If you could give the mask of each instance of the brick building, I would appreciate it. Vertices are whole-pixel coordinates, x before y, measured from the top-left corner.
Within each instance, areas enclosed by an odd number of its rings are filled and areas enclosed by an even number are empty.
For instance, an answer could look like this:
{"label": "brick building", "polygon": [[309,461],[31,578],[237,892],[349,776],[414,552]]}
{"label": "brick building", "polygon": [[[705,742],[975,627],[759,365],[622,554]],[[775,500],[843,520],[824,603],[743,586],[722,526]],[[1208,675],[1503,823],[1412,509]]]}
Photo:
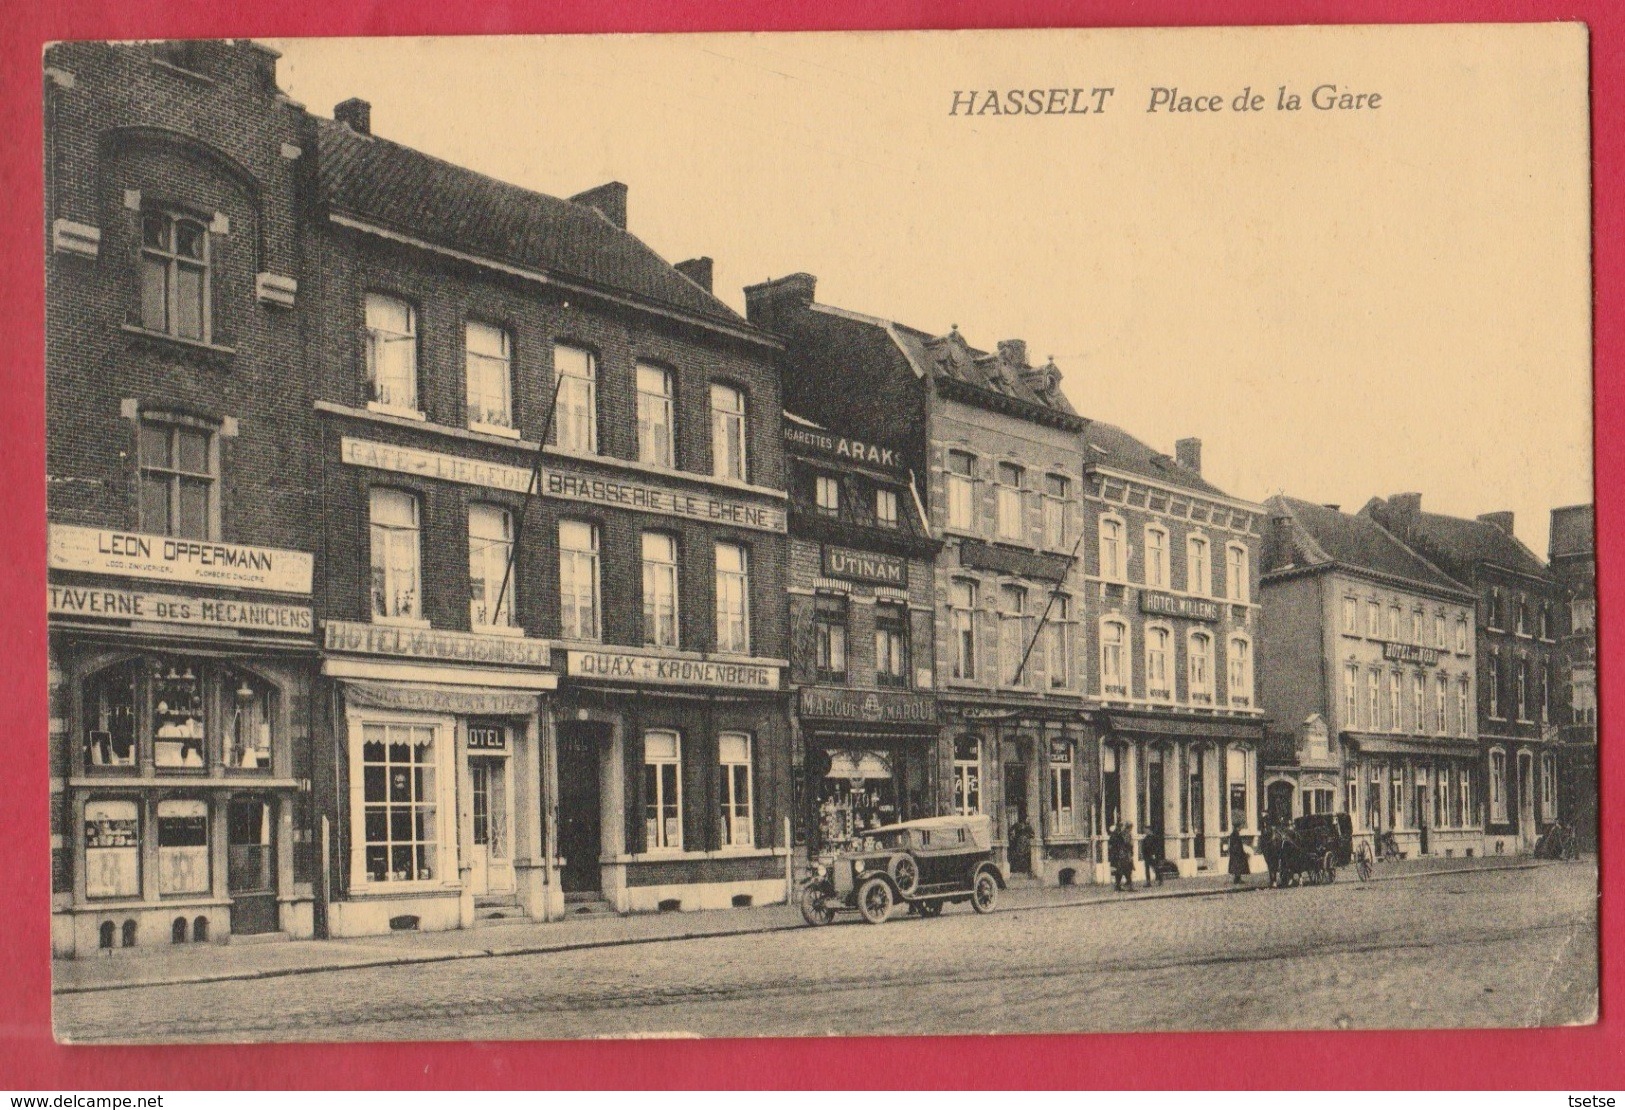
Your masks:
{"label": "brick building", "polygon": [[299,364],[296,197],[303,114],[277,92],[275,52],[244,42],[52,45],[45,54],[46,349],[53,950],[68,957],[116,947],[214,941],[251,932],[311,936],[315,879],[310,810],[311,688],[316,656],[311,595],[315,512],[304,461],[312,419]]}
{"label": "brick building", "polygon": [[1080,553],[1087,576],[1080,616],[1096,649],[1082,654],[1086,693],[1093,705],[1101,801],[1093,828],[1097,878],[1107,878],[1106,837],[1119,822],[1134,825],[1136,854],[1143,854],[1146,835],[1181,876],[1227,866],[1226,841],[1233,826],[1241,830],[1249,845],[1256,845],[1260,810],[1258,762],[1264,716],[1258,696],[1257,651],[1260,623],[1258,580],[1263,507],[1231,497],[1202,477],[1200,440],[1180,440],[1172,459],[1110,424],[1091,422],[1084,433],[1084,550]]}
{"label": "brick building", "polygon": [[1270,518],[1262,550],[1260,660],[1261,696],[1278,728],[1267,751],[1262,783],[1266,808],[1286,817],[1325,811],[1349,813],[1358,838],[1391,834],[1395,848],[1410,855],[1474,855],[1484,851],[1484,813],[1505,800],[1505,781],[1486,780],[1480,743],[1475,595],[1370,517],[1279,495],[1265,502]]}
{"label": "brick building", "polygon": [[938,813],[937,703],[931,678],[934,654],[934,559],[941,545],[931,537],[916,490],[893,447],[850,437],[787,413],[784,433],[790,473],[790,560],[788,570],[791,683],[796,693],[797,839],[814,852],[866,828]]}
{"label": "brick building", "polygon": [[776,343],[711,296],[708,259],[671,267],[626,231],[627,188],[615,182],[565,200],[530,192],[448,164],[371,134],[369,106],[348,100],[311,128],[306,348],[319,386],[317,460],[326,564],[316,592],[324,618],[325,725],[333,738],[317,780],[332,827],[332,933],[467,926],[478,916],[557,916],[567,903],[602,901],[619,910],[741,905],[784,897],[789,764],[784,700],[786,503]]}
{"label": "brick building", "polygon": [[896,322],[817,303],[813,276],[799,273],[746,289],[749,320],[788,340],[784,388],[790,411],[851,437],[891,445],[921,495],[931,533],[945,544],[936,561],[933,604],[939,616],[933,668],[915,667],[917,685],[936,689],[940,721],[935,758],[937,812],[985,813],[993,818],[995,846],[1010,872],[1062,883],[1088,878],[1093,771],[1082,724],[1082,677],[1077,663],[1083,581],[1072,565],[1081,526],[1082,421],[1063,398],[1055,365],[1032,366],[1021,340],[1005,341],[990,353],[970,346],[956,330],[937,336]]}
{"label": "brick building", "polygon": [[1559,744],[1559,812],[1561,819],[1575,827],[1582,843],[1596,846],[1598,793],[1597,762],[1596,566],[1594,506],[1587,504],[1553,509],[1550,522],[1549,567],[1564,593],[1558,624],[1559,643],[1557,657],[1559,688],[1565,692],[1557,709]]}
{"label": "brick building", "polygon": [[1407,493],[1370,501],[1361,512],[1477,594],[1476,643],[1479,733],[1487,792],[1483,826],[1489,851],[1531,851],[1541,831],[1558,817],[1558,770],[1557,733],[1564,696],[1558,641],[1565,593],[1545,563],[1514,536],[1512,512],[1488,513],[1471,520],[1421,510],[1421,494]]}

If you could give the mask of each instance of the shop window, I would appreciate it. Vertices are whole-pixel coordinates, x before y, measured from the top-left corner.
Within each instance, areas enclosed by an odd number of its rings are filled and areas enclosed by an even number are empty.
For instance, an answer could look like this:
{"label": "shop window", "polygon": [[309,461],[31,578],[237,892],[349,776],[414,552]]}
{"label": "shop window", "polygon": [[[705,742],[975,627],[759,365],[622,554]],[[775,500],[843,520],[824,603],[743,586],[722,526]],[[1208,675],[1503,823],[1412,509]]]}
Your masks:
{"label": "shop window", "polygon": [[645,847],[647,851],[681,850],[683,846],[680,761],[681,738],[675,731],[653,730],[644,734],[644,769],[643,796],[645,815]]}
{"label": "shop window", "polygon": [[503,328],[470,320],[465,327],[465,372],[467,391],[467,417],[471,427],[485,426],[509,430],[513,424],[511,401],[512,353],[509,333]]}
{"label": "shop window", "polygon": [[563,450],[586,454],[597,453],[596,361],[591,352],[563,345],[556,345],[554,351],[554,366],[557,392],[552,442]]}
{"label": "shop window", "polygon": [[996,502],[998,538],[1012,542],[1021,542],[1025,539],[1024,526],[1025,471],[1021,466],[1001,461],[997,466],[997,498]]}
{"label": "shop window", "polygon": [[564,520],[559,522],[559,556],[561,637],[568,640],[597,641],[600,637],[600,605],[599,536],[597,527],[586,522]]}
{"label": "shop window", "polygon": [[144,531],[167,536],[196,539],[217,539],[218,456],[213,430],[188,423],[143,418],[139,428],[140,502],[140,526]]}
{"label": "shop window", "polygon": [[1226,777],[1228,800],[1227,815],[1232,826],[1245,829],[1250,824],[1249,817],[1246,751],[1236,748],[1228,748],[1226,754]]}
{"label": "shop window", "polygon": [[372,613],[375,619],[403,618],[413,620],[421,617],[420,539],[419,508],[417,498],[403,491],[378,487],[369,491]]}
{"label": "shop window", "polygon": [[207,893],[211,884],[208,833],[208,807],[204,801],[189,799],[173,799],[157,802],[158,875],[160,894],[171,895]]}
{"label": "shop window", "polygon": [[1063,476],[1048,474],[1044,480],[1044,501],[1043,505],[1045,545],[1052,550],[1066,550],[1070,548],[1067,523],[1067,510],[1070,499],[1070,480]]}
{"label": "shop window", "polygon": [[844,595],[818,594],[815,599],[814,629],[816,666],[818,681],[845,683],[847,676],[848,603]]}
{"label": "shop window", "polygon": [[137,802],[129,800],[91,800],[85,804],[85,872],[86,896],[92,898],[134,898],[140,896],[140,820]]}
{"label": "shop window", "polygon": [[725,732],[718,735],[719,758],[721,767],[721,796],[720,833],[722,847],[747,848],[754,844],[753,825],[752,741],[748,734]]}
{"label": "shop window", "polygon": [[513,599],[517,586],[516,576],[510,568],[513,552],[514,533],[512,515],[506,510],[492,505],[472,504],[468,509],[470,596],[470,627],[476,631],[484,627],[508,627],[512,625]]}
{"label": "shop window", "polygon": [[875,494],[875,508],[876,522],[881,526],[891,528],[897,527],[899,522],[897,493],[889,489],[876,489]]}
{"label": "shop window", "polygon": [[646,532],[641,536],[644,643],[649,646],[676,648],[679,642],[679,603],[677,541],[672,535],[656,532]]}
{"label": "shop window", "polygon": [[154,764],[160,768],[180,768],[201,769],[206,766],[206,710],[202,664],[191,660],[159,657],[151,662],[153,719],[152,724]]}
{"label": "shop window", "polygon": [[640,363],[637,367],[638,458],[642,462],[666,468],[675,467],[674,430],[674,386],[672,372],[661,367]]}
{"label": "shop window", "polygon": [[722,653],[744,655],[750,652],[749,562],[746,549],[736,544],[718,543],[715,548],[716,650]]}
{"label": "shop window", "polygon": [[131,662],[105,669],[85,685],[83,706],[86,723],[84,757],[86,765],[92,767],[133,767],[136,762],[137,735],[135,710],[140,669],[139,661]]}
{"label": "shop window", "polygon": [[981,778],[981,742],[978,737],[962,736],[955,739],[953,768],[954,780],[954,808],[958,815],[974,815],[982,812]]}
{"label": "shop window", "polygon": [[223,676],[225,704],[230,706],[230,722],[225,735],[227,766],[234,769],[269,771],[272,767],[272,736],[273,692],[269,687],[244,673],[226,671]]}
{"label": "shop window", "polygon": [[141,322],[143,329],[204,343],[210,341],[210,234],[206,225],[197,219],[171,212],[149,209],[141,214]]}
{"label": "shop window", "polygon": [[400,299],[376,293],[368,293],[365,299],[365,360],[370,402],[414,414],[418,409],[416,313],[412,305]]}
{"label": "shop window", "polygon": [[1050,833],[1057,836],[1067,836],[1075,833],[1074,779],[1073,745],[1071,741],[1052,743],[1048,778]]}
{"label": "shop window", "polygon": [[974,582],[955,580],[950,585],[950,599],[953,641],[953,678],[972,681],[976,676],[977,646],[977,586]]}
{"label": "shop window", "polygon": [[[438,813],[436,733],[432,727],[402,724],[367,723],[362,726],[361,764],[363,815],[363,865],[367,880],[376,883],[428,881],[438,878],[439,817]],[[244,844],[257,842],[251,836]]]}
{"label": "shop window", "polygon": [[876,681],[879,686],[900,688],[909,686],[910,656],[909,617],[907,609],[899,604],[877,603],[875,607],[875,639]]}
{"label": "shop window", "polygon": [[948,451],[947,456],[947,468],[945,476],[947,495],[947,527],[969,533],[975,530],[974,490],[976,460],[974,456],[960,451]]}
{"label": "shop window", "polygon": [[747,475],[746,401],[744,393],[738,389],[721,383],[713,383],[710,388],[712,428],[713,474],[718,477],[744,482]]}

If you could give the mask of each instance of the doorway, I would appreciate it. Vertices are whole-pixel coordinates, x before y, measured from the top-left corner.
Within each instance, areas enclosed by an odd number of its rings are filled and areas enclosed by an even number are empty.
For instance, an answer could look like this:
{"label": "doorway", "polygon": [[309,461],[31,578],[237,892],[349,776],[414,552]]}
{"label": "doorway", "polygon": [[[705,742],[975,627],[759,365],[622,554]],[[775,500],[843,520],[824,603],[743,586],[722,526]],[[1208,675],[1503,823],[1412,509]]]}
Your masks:
{"label": "doorway", "polygon": [[276,932],[279,928],[273,831],[273,807],[267,798],[251,795],[234,797],[229,801],[227,814],[228,892],[231,899],[231,931],[238,936]]}
{"label": "doorway", "polygon": [[1293,816],[1293,802],[1295,787],[1291,781],[1279,780],[1270,784],[1266,791],[1266,809],[1269,821],[1279,823],[1289,822]]}
{"label": "doorway", "polygon": [[565,861],[560,873],[561,888],[565,894],[591,894],[601,891],[602,820],[600,786],[601,749],[609,738],[609,725],[594,722],[566,721],[557,725],[559,819],[557,852]]}
{"label": "doorway", "polygon": [[509,759],[504,756],[478,756],[471,754],[469,760],[471,834],[469,855],[471,892],[477,897],[508,894],[514,892],[514,874],[510,848],[512,840],[512,820],[510,803]]}
{"label": "doorway", "polygon": [[1518,814],[1517,839],[1522,852],[1529,852],[1533,850],[1536,837],[1534,774],[1533,756],[1525,751],[1518,754],[1517,800]]}
{"label": "doorway", "polygon": [[1026,763],[1007,763],[1004,768],[1004,814],[1007,825],[1007,837],[1009,866],[1011,873],[1032,874],[1032,868],[1034,831],[1028,819],[1028,775]]}

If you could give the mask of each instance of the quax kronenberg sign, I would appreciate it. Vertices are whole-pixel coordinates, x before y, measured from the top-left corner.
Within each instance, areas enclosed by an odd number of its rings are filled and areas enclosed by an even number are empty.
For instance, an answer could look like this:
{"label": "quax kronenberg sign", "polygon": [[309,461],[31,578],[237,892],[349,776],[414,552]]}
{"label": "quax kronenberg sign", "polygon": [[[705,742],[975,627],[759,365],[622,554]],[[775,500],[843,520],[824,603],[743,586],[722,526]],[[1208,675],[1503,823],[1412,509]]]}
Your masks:
{"label": "quax kronenberg sign", "polygon": [[221,542],[57,524],[51,524],[48,533],[48,564],[51,569],[206,584],[214,586],[302,594],[311,594],[313,559],[309,553]]}
{"label": "quax kronenberg sign", "polygon": [[[786,532],[786,513],[781,506],[761,504],[706,492],[692,492],[544,465],[540,472],[539,493],[549,498],[590,503],[778,533]],[[520,493],[529,491],[531,474],[528,469],[440,453],[346,437],[341,440],[341,458],[347,464]]]}
{"label": "quax kronenberg sign", "polygon": [[778,665],[746,660],[707,660],[620,648],[570,649],[566,651],[566,671],[571,677],[659,684],[777,690],[780,685],[780,669]]}

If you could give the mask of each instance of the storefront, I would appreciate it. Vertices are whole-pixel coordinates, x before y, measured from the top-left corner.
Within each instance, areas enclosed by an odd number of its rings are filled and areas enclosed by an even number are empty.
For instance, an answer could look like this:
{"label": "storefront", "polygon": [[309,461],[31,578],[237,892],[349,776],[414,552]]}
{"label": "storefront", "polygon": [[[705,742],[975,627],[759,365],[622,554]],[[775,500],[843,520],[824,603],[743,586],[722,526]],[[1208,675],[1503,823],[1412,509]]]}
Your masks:
{"label": "storefront", "polygon": [[1162,857],[1177,868],[1180,877],[1227,867],[1227,842],[1233,828],[1241,830],[1253,871],[1264,869],[1256,851],[1260,802],[1258,790],[1258,751],[1264,735],[1263,720],[1114,711],[1098,714],[1101,807],[1094,830],[1096,880],[1110,879],[1105,844],[1113,826],[1132,824],[1137,861],[1142,858],[1144,838],[1148,835],[1161,842]]}
{"label": "storefront", "polygon": [[789,749],[780,660],[604,646],[565,649],[557,713],[556,850],[563,901],[575,903],[605,902],[619,912],[713,909],[767,904],[784,900],[787,894],[785,817],[789,812]]}
{"label": "storefront", "polygon": [[487,635],[331,620],[326,623],[322,672],[329,684],[334,743],[331,844],[333,898],[327,910],[328,932],[334,936],[470,927],[481,914],[549,919],[563,914],[563,898],[546,844],[542,819],[546,741],[552,718],[548,694],[557,686],[548,643],[516,635]]}
{"label": "storefront", "polygon": [[1481,790],[1487,789],[1489,810],[1493,815],[1502,785],[1485,781],[1473,742],[1346,733],[1345,800],[1357,837],[1374,843],[1380,839],[1407,857],[1423,856],[1472,857],[1487,851]]}
{"label": "storefront", "polygon": [[800,793],[808,848],[812,854],[872,827],[938,814],[938,785],[934,776],[937,715],[935,696],[904,691],[860,690],[810,686],[799,691],[797,722],[803,771]]}
{"label": "storefront", "polygon": [[312,610],[286,597],[310,592],[311,558],[305,553],[55,525],[50,528],[49,641],[52,775],[53,949],[58,956],[84,956],[111,949],[210,942],[248,934],[314,935],[310,791],[310,693],[315,660]]}

